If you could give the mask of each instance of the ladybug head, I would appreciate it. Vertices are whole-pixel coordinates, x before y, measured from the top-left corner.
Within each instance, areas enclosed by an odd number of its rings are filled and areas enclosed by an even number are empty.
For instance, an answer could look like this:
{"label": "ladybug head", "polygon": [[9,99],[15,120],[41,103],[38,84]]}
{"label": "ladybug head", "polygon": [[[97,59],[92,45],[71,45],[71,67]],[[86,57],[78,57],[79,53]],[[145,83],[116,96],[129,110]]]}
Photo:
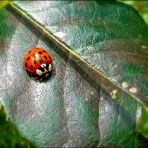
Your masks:
{"label": "ladybug head", "polygon": [[48,77],[52,71],[52,66],[53,68],[52,64],[50,64],[42,63],[38,69],[35,70],[37,71],[35,71],[38,76],[44,78],[44,77]]}
{"label": "ladybug head", "polygon": [[36,71],[32,73],[32,72],[27,71],[27,72],[32,79],[37,80],[41,80],[39,81],[45,80],[49,77],[51,76],[53,69],[53,65],[52,64],[42,63],[36,70]]}

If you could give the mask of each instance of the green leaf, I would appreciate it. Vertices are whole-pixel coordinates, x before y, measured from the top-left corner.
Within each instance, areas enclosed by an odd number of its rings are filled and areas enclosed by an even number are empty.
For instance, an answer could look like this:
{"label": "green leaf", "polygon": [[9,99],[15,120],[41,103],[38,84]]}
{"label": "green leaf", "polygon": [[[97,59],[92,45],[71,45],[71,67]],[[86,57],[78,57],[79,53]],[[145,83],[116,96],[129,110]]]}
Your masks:
{"label": "green leaf", "polygon": [[1,8],[5,7],[8,3],[12,3],[12,0],[11,1],[7,0],[9,1],[5,0],[1,0],[3,1],[0,1],[0,8]]}
{"label": "green leaf", "polygon": [[148,122],[147,118],[148,116],[148,112],[147,108],[139,108],[137,122],[137,128],[138,132],[140,132],[144,137],[148,138]]}
{"label": "green leaf", "polygon": [[27,148],[32,147],[32,148],[35,147],[24,138],[20,136],[18,131],[14,125],[9,121],[11,120],[6,118],[8,117],[6,117],[5,112],[3,107],[1,107],[0,110],[0,146],[3,147],[9,147],[13,148],[18,147],[29,147]]}
{"label": "green leaf", "polygon": [[6,11],[4,9],[0,9],[0,41],[3,41],[10,37],[13,33],[14,29],[11,28],[13,27],[9,26],[11,25],[6,22],[6,20],[7,16],[8,18],[7,14],[8,15]]}
{"label": "green leaf", "polygon": [[130,1],[118,0],[124,3],[128,4],[132,6],[136,9],[137,9],[140,14],[148,25],[148,1]]}
{"label": "green leaf", "polygon": [[[146,142],[135,132],[137,119],[137,113],[140,106],[147,108],[148,104],[147,98],[148,94],[147,90],[148,74],[147,68],[148,64],[148,28],[142,19],[135,10],[130,7],[120,3],[115,2],[75,1],[48,1],[44,2],[40,1],[32,2],[21,1],[16,1],[15,4],[8,7],[10,19],[6,19],[7,23],[15,29],[11,38],[4,39],[3,47],[0,60],[1,72],[0,82],[1,88],[0,93],[1,101],[13,123],[17,126],[21,134],[26,137],[40,147],[47,146],[98,146],[109,146],[138,147],[146,146]],[[48,81],[41,83],[34,81],[28,77],[22,65],[22,59],[25,52],[32,47],[43,47],[51,54],[54,60],[55,73]],[[142,126],[143,122],[141,122],[138,128]],[[142,134],[146,130],[140,130]]]}

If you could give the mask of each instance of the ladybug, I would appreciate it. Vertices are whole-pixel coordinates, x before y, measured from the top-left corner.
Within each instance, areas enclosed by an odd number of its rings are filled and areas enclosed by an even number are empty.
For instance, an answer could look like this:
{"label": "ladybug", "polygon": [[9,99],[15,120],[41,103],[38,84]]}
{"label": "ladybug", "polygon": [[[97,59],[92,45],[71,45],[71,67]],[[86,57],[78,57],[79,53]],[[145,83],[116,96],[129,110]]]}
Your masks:
{"label": "ladybug", "polygon": [[50,75],[51,77],[52,70],[53,68],[52,59],[49,53],[42,48],[32,48],[28,50],[25,54],[23,59],[24,65],[24,67],[29,75],[30,76],[33,78],[40,80],[42,80],[49,77]]}

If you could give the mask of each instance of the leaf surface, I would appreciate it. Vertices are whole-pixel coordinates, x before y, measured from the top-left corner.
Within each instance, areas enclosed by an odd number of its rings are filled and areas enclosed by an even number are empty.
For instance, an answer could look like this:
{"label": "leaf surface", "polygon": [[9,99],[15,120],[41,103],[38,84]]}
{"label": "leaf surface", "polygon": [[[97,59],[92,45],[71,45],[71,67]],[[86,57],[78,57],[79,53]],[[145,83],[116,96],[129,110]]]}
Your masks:
{"label": "leaf surface", "polygon": [[[147,98],[148,93],[146,84],[148,80],[147,78],[148,72],[147,68],[148,64],[148,59],[146,55],[148,54],[147,45],[148,47],[147,37],[148,35],[147,26],[142,19],[135,10],[128,6],[115,2],[92,2],[78,1],[74,2],[66,1],[65,3],[61,2],[48,2],[44,3],[38,2],[36,3],[31,2],[16,2],[17,6],[25,12],[30,16],[37,22],[54,35],[56,36],[63,42],[70,47],[71,51],[79,55],[79,58],[85,61],[98,71],[102,77],[107,77],[109,84],[109,81],[120,87],[121,87],[124,82],[128,83],[128,90],[131,95],[136,98],[147,106],[148,103]],[[133,95],[130,91],[130,87],[135,88],[139,91]],[[35,9],[32,7],[32,3],[35,5]],[[123,88],[123,90],[127,90]]]}
{"label": "leaf surface", "polygon": [[[3,53],[1,55],[1,63],[2,67],[0,80],[2,87],[0,91],[1,100],[7,110],[9,115],[22,134],[39,146],[96,146],[99,142],[99,146],[141,146],[143,142],[135,132],[136,120],[136,115],[139,109],[139,104],[147,107],[147,91],[148,73],[147,69],[148,39],[148,35],[147,26],[135,10],[123,4],[113,2],[77,1],[73,2],[67,1],[61,2],[49,1],[43,2],[39,1],[35,2],[21,2],[17,1],[15,5],[11,6],[24,18],[19,18],[10,14],[8,21],[14,34],[4,41]],[[44,47],[54,57],[55,73],[46,83],[39,83],[29,79],[22,66],[22,59],[24,54],[29,47]],[[58,39],[53,41],[54,43],[59,42],[62,48],[56,46],[43,35],[48,33],[54,35]],[[29,23],[24,22],[25,18],[33,21],[39,30],[39,32]],[[63,52],[63,47],[67,50],[69,52]],[[117,94],[109,95],[117,91]],[[122,84],[127,84],[127,88]]]}

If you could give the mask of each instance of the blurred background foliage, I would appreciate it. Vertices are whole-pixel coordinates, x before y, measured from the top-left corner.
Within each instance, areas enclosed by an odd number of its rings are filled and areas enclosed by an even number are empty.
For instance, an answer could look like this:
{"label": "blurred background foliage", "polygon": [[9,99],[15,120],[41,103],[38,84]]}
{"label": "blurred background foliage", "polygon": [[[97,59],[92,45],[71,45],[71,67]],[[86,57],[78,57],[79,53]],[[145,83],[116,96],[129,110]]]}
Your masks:
{"label": "blurred background foliage", "polygon": [[0,0],[0,8],[1,8],[5,7],[8,3],[12,3],[14,1],[12,0]]}
{"label": "blurred background foliage", "polygon": [[[9,147],[9,148],[22,147],[26,148],[32,147],[36,147],[26,139],[21,136],[20,135],[16,127],[11,123],[10,119],[8,119],[6,115],[3,107],[1,105],[0,108],[0,147],[6,148]],[[136,9],[143,18],[148,25],[148,1],[146,0],[136,1],[138,0],[133,1],[123,0],[118,0],[116,1],[122,2],[126,4],[130,5]],[[6,5],[8,3],[13,1],[8,1],[0,0],[0,9]]]}
{"label": "blurred background foliage", "polygon": [[143,18],[148,25],[148,0],[129,0],[131,1],[125,0],[119,0],[117,1],[122,2],[126,4],[130,5],[136,9]]}
{"label": "blurred background foliage", "polygon": [[33,144],[26,139],[21,136],[20,135],[17,129],[11,122],[9,118],[8,119],[5,113],[4,107],[1,106],[0,109],[0,147],[3,148],[14,148],[18,147],[19,148],[19,147],[24,148],[28,148],[32,147],[30,148],[36,147]]}

